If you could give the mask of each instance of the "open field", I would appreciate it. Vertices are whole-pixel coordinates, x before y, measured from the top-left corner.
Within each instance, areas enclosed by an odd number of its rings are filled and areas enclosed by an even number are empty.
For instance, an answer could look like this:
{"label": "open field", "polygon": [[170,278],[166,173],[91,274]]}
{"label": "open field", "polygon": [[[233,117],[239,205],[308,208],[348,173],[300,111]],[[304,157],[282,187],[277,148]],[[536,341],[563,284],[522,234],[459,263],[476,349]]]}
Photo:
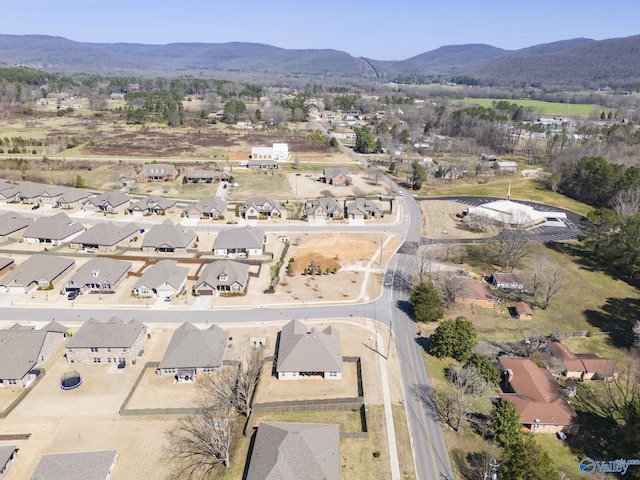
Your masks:
{"label": "open field", "polygon": [[483,107],[492,107],[494,102],[506,101],[510,103],[514,103],[523,107],[531,107],[537,109],[542,115],[559,116],[576,116],[587,117],[591,115],[595,108],[599,113],[603,111],[606,113],[615,109],[602,107],[595,104],[579,104],[555,102],[550,102],[528,99],[512,99],[482,98],[471,98],[467,97],[462,101],[468,105],[479,105]]}
{"label": "open field", "polygon": [[526,200],[566,209],[585,215],[593,208],[589,206],[569,198],[561,194],[553,192],[537,181],[520,176],[491,176],[485,183],[479,183],[470,178],[451,184],[436,183],[430,185],[430,189],[427,193],[428,197],[463,195],[476,196],[485,196],[505,198],[510,184],[511,184],[511,199],[516,200]]}

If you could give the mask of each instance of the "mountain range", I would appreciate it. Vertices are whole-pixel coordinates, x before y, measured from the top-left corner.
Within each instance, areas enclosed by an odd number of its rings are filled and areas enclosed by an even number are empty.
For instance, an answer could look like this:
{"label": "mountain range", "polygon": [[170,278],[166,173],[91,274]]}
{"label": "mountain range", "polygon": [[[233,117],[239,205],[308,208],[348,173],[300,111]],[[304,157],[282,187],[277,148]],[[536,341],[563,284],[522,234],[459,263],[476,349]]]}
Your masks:
{"label": "mountain range", "polygon": [[163,45],[153,45],[130,43],[85,43],[47,35],[0,35],[0,62],[10,65],[21,65],[63,73],[96,73],[108,75],[181,74],[213,76],[218,72],[234,72],[363,78],[384,81],[403,76],[428,77],[466,76],[487,84],[498,85],[542,84],[551,82],[556,85],[607,86],[633,88],[640,86],[640,35],[599,41],[585,38],[579,38],[537,45],[517,50],[506,50],[483,44],[448,45],[403,60],[385,61],[352,56],[346,52],[330,49],[285,49],[264,44],[235,42],[223,43],[175,43]]}

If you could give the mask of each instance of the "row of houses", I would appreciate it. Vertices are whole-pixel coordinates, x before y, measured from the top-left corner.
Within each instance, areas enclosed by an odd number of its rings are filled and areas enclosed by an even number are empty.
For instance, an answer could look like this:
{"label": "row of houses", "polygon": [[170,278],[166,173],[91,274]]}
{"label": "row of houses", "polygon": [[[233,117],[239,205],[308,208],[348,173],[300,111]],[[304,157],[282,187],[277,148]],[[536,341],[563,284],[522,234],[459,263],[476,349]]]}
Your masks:
{"label": "row of houses", "polygon": [[[64,342],[66,360],[71,365],[106,365],[133,364],[137,358],[142,356],[147,338],[147,327],[137,319],[124,320],[115,316],[108,320],[89,319],[67,340],[67,329],[53,320],[38,330],[16,324],[0,332],[0,387],[12,386],[26,388],[31,385],[39,373],[39,369]],[[337,329],[330,326],[323,330],[309,329],[300,321],[292,320],[281,329],[276,355],[276,373],[279,380],[290,380],[310,376],[319,376],[329,380],[341,379],[343,370],[340,335]],[[175,330],[155,373],[162,376],[173,375],[177,383],[193,382],[199,374],[219,373],[223,365],[229,334],[214,324],[203,330],[186,321]]]}
{"label": "row of houses", "polygon": [[[74,268],[75,260],[67,258],[42,254],[35,254],[10,271],[13,260],[1,258],[0,263],[7,272],[0,280],[0,289],[8,293],[23,294],[35,289],[48,290],[53,289],[58,280]],[[129,276],[132,266],[131,262],[104,257],[95,257],[84,264],[68,279],[60,285],[60,293],[114,293],[119,285]],[[176,260],[161,260],[147,268],[132,288],[132,295],[145,298],[154,297],[171,298],[183,291],[189,272],[189,267],[180,266]],[[194,285],[194,293],[201,295],[212,295],[218,293],[243,293],[249,284],[249,265],[230,260],[217,260],[205,264]]]}

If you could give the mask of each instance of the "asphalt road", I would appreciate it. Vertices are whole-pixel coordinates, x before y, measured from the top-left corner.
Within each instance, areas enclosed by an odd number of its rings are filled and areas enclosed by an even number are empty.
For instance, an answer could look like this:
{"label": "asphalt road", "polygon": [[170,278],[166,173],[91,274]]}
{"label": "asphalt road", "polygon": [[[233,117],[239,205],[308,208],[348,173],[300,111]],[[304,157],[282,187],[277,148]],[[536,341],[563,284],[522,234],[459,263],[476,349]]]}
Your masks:
{"label": "asphalt road", "polygon": [[[391,277],[391,285],[386,286],[380,298],[366,304],[349,304],[329,305],[303,304],[292,306],[274,306],[246,309],[214,309],[199,311],[185,311],[109,308],[90,309],[75,307],[63,309],[40,308],[0,307],[0,319],[11,321],[25,321],[34,322],[54,319],[60,323],[81,322],[93,317],[97,319],[108,319],[114,316],[133,317],[145,323],[175,323],[186,320],[198,323],[255,323],[279,321],[288,321],[293,318],[302,319],[324,319],[354,316],[371,318],[391,326],[396,340],[405,394],[408,421],[417,479],[453,479],[453,473],[440,423],[431,406],[433,402],[430,385],[422,357],[422,347],[418,344],[415,324],[404,310],[409,294],[409,284],[404,279],[410,278],[412,273],[412,257],[420,241],[421,217],[418,205],[414,198],[403,192],[400,197],[405,206],[401,223],[382,228],[387,231],[400,234],[406,239],[404,247],[391,259],[387,278]],[[268,226],[268,231],[337,231],[342,227],[313,227],[308,225]],[[343,149],[367,168],[369,164],[349,148]],[[357,227],[345,225],[351,231],[361,231],[380,230],[380,227]],[[399,192],[398,187],[388,178],[382,176],[380,180]],[[199,231],[212,231],[228,227],[203,227],[193,229]]]}

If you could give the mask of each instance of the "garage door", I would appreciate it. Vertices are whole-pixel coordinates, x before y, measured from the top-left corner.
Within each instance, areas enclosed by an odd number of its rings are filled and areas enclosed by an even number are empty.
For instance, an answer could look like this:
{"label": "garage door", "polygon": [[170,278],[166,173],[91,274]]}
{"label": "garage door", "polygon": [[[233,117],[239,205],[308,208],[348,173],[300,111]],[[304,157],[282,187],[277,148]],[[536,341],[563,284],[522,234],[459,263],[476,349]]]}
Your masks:
{"label": "garage door", "polygon": [[212,296],[213,294],[213,290],[211,289],[201,289],[203,290],[198,290],[197,293],[203,296]]}

